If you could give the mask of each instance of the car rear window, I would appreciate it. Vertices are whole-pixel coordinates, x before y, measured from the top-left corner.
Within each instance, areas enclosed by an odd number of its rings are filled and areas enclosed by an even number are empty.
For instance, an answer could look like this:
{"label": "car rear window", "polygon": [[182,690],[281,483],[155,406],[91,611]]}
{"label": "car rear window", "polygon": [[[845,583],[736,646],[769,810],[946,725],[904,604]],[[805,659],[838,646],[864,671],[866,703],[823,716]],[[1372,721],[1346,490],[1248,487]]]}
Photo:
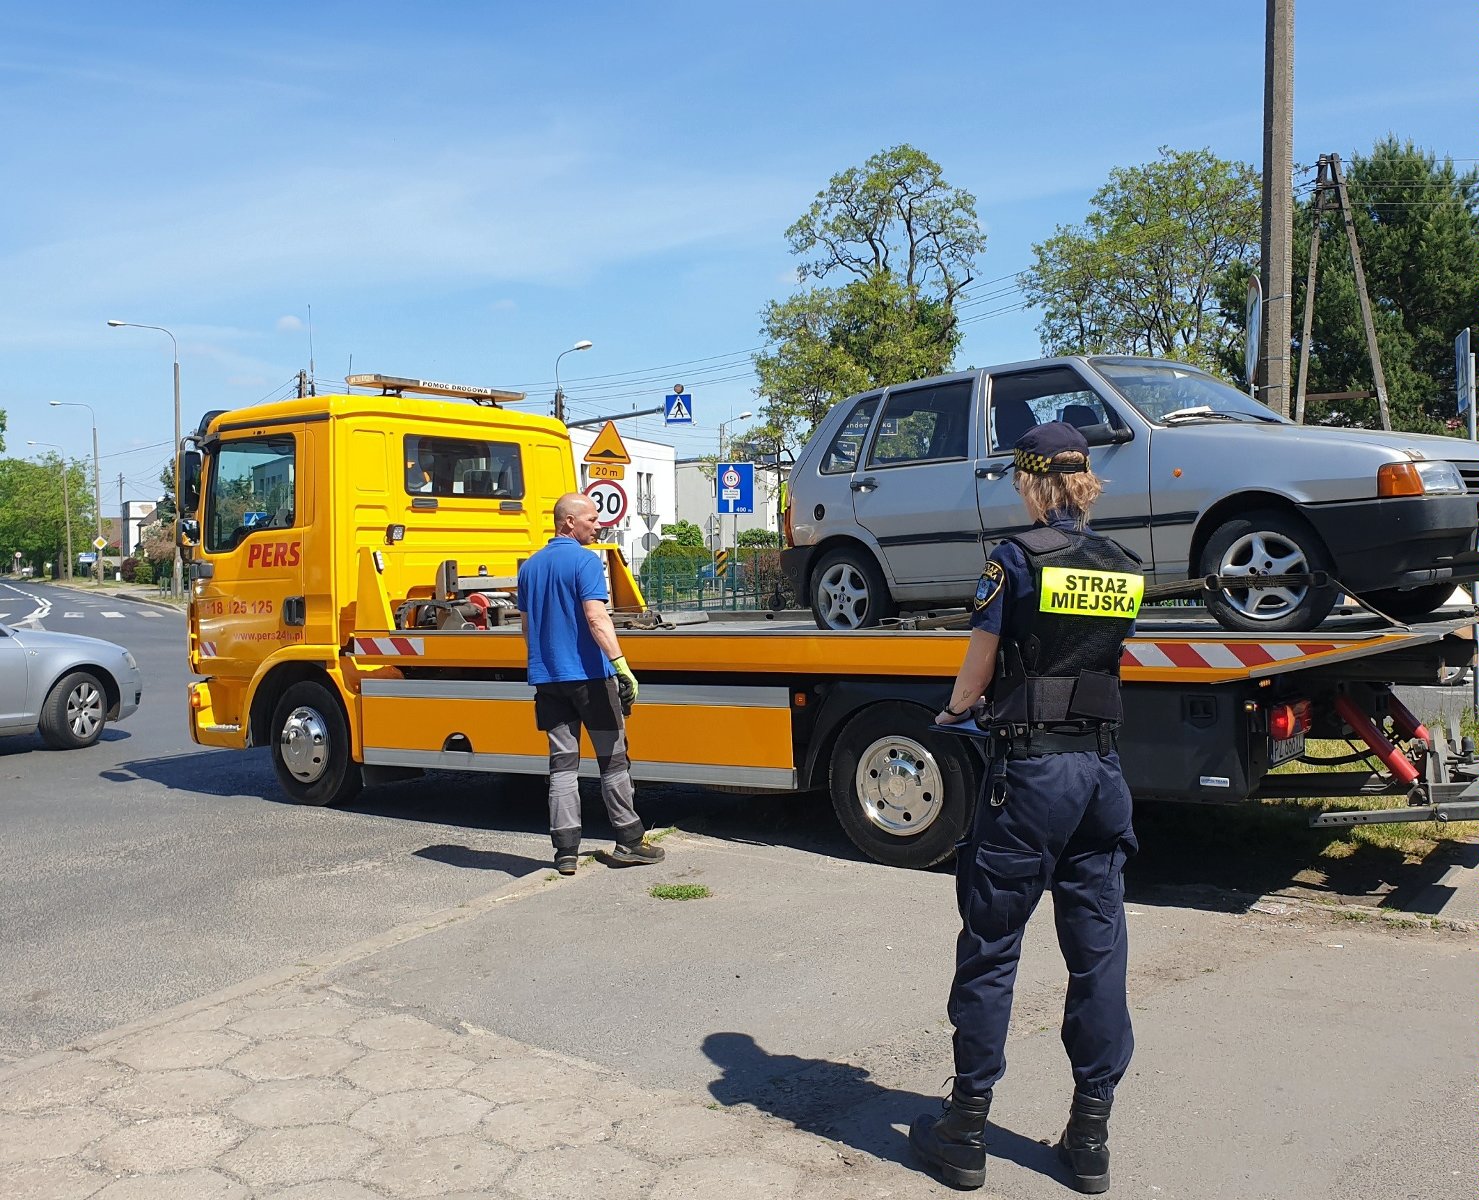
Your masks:
{"label": "car rear window", "polygon": [[853,471],[858,463],[862,447],[879,401],[879,395],[871,395],[857,402],[823,455],[819,469],[821,474],[846,473]]}

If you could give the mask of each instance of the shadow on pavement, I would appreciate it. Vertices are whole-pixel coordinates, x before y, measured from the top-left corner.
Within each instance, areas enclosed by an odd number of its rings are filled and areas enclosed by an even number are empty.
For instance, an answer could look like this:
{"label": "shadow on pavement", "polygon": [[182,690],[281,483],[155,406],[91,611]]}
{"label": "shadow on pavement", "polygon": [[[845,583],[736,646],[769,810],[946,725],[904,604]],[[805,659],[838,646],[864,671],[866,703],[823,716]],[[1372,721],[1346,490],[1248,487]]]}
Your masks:
{"label": "shadow on pavement", "polygon": [[[866,1068],[832,1061],[766,1052],[748,1033],[716,1032],[704,1038],[702,1050],[724,1074],[708,1086],[711,1093],[724,1106],[748,1105],[782,1119],[807,1132],[834,1140],[883,1160],[925,1172],[908,1145],[905,1131],[916,1116],[941,1112],[941,1097],[888,1088],[874,1082]],[[1061,1182],[1065,1179],[1051,1147],[992,1123],[987,1134],[988,1153]],[[942,1083],[941,1096],[949,1085]]]}
{"label": "shadow on pavement", "polygon": [[223,797],[254,793],[260,786],[276,791],[276,783],[271,777],[271,767],[265,750],[248,751],[242,754],[221,750],[202,750],[197,752],[129,761],[100,772],[100,778],[114,782],[127,782],[142,779],[176,790]]}
{"label": "shadow on pavement", "polygon": [[515,877],[521,877],[551,866],[551,861],[498,851],[480,850],[461,845],[449,844],[439,844],[425,847],[414,852],[414,856],[460,868],[500,872]]}
{"label": "shadow on pavement", "polygon": [[[49,747],[38,733],[0,736],[0,757],[37,751],[48,753],[58,753],[77,754],[84,753],[92,747],[77,749],[62,749]],[[97,744],[128,740],[132,735],[109,724],[104,729],[100,736]]]}

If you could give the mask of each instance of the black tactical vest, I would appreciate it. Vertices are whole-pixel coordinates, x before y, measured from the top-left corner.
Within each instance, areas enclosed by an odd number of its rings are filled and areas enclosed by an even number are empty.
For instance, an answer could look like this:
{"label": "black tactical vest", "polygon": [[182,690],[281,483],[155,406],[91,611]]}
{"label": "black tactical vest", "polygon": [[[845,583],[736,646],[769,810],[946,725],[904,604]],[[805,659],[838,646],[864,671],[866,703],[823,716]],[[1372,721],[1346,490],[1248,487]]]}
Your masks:
{"label": "black tactical vest", "polygon": [[[1011,640],[1003,636],[990,695],[989,714],[983,724],[1067,731],[1082,730],[1120,722],[1119,667],[1124,642],[1132,628],[1137,601],[1112,592],[1113,581],[1098,573],[1139,576],[1140,561],[1111,540],[1098,535],[1043,526],[1008,539],[1023,551],[1037,587],[1040,607],[1021,609],[1024,628],[1014,630]],[[1045,588],[1044,571],[1052,566],[1089,573],[1072,580],[1077,589]],[[1084,583],[1097,585],[1091,592]],[[1057,611],[1041,611],[1051,605]]]}

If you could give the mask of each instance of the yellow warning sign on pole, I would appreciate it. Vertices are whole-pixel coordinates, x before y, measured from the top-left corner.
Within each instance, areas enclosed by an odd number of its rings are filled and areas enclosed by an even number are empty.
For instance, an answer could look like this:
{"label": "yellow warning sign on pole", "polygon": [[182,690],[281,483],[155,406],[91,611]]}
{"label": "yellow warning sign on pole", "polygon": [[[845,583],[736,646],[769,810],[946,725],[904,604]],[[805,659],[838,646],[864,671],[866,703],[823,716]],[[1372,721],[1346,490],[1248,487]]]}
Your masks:
{"label": "yellow warning sign on pole", "polygon": [[715,573],[717,578],[722,578],[726,575],[728,567],[729,551],[720,548],[715,554]]}
{"label": "yellow warning sign on pole", "polygon": [[584,456],[584,461],[588,463],[612,463],[630,465],[632,460],[613,422],[607,421]]}

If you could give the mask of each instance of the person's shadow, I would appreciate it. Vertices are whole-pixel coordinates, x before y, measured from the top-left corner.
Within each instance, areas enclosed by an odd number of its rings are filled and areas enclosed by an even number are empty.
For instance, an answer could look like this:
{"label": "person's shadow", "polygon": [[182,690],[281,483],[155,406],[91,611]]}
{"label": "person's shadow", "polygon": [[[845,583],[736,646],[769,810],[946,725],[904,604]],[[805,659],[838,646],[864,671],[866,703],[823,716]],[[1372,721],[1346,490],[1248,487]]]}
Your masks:
{"label": "person's shadow", "polygon": [[[907,1144],[907,1128],[917,1115],[941,1113],[941,1094],[933,1096],[884,1087],[874,1082],[866,1069],[849,1064],[768,1053],[748,1034],[716,1031],[704,1039],[702,1050],[724,1073],[708,1090],[724,1106],[748,1105],[782,1119],[807,1132],[847,1145],[877,1158],[927,1172]],[[1051,1147],[992,1123],[987,1130],[987,1153],[1065,1183],[1066,1179]]]}

